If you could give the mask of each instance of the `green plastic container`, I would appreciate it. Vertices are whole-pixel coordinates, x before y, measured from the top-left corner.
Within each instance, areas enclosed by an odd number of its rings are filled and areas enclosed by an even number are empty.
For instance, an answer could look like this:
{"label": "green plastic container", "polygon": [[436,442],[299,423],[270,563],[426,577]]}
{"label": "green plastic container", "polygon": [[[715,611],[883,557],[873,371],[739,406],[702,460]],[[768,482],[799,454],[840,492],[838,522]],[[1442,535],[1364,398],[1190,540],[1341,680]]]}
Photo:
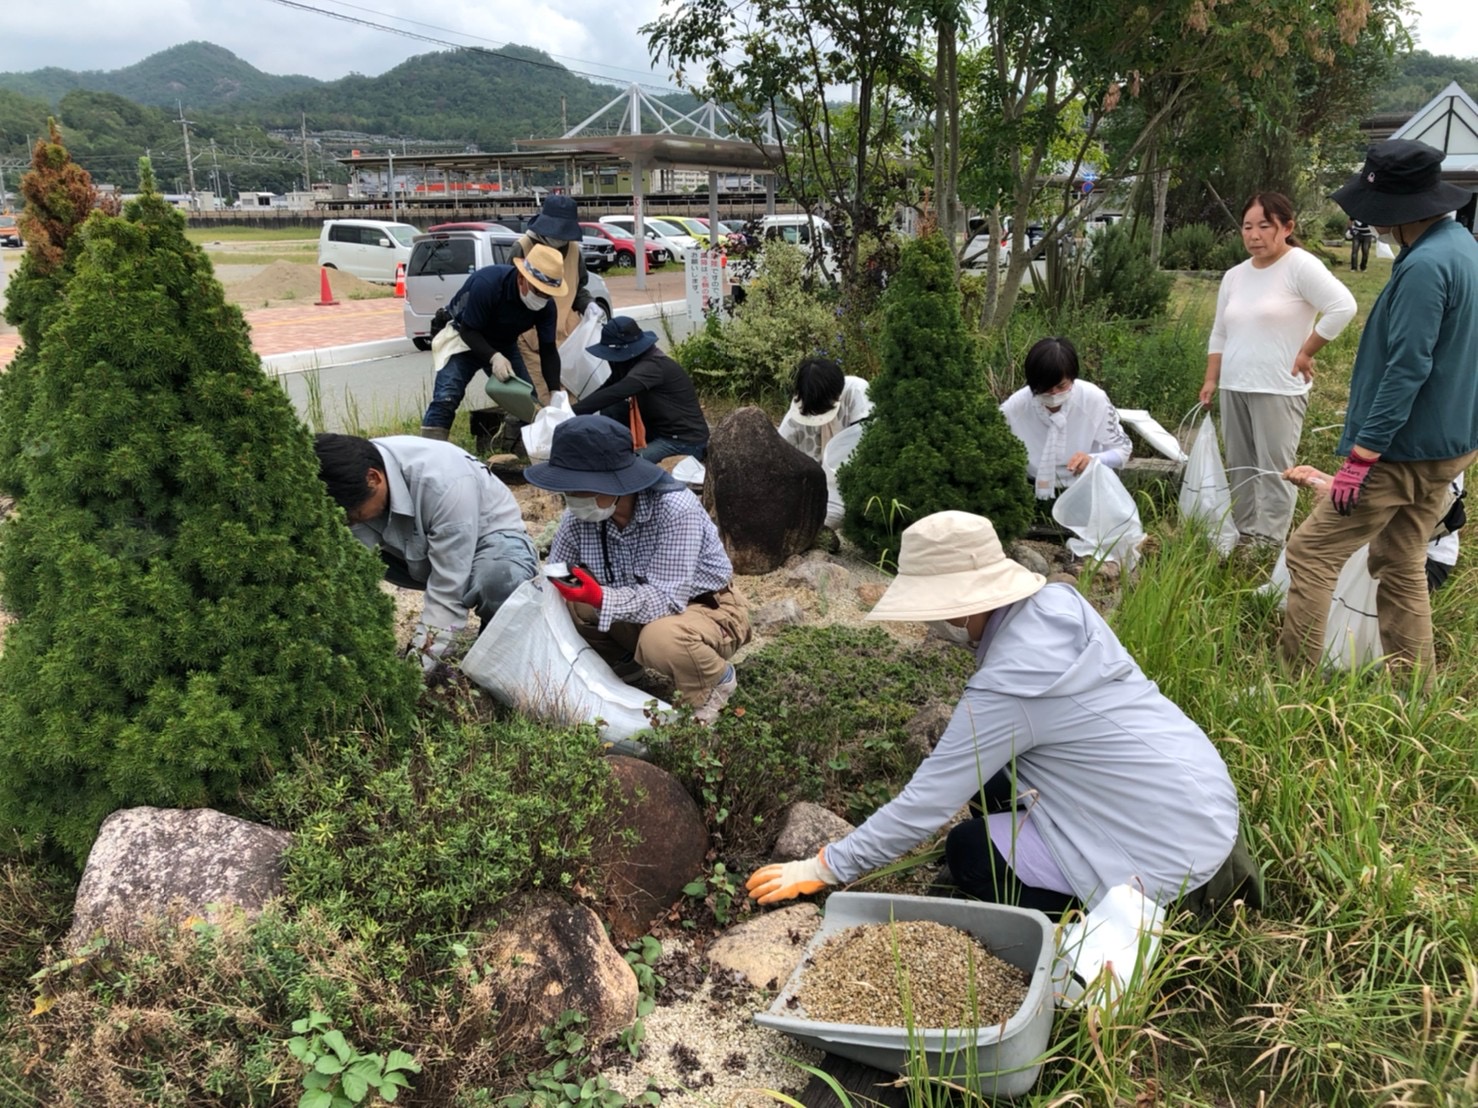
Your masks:
{"label": "green plastic container", "polygon": [[[824,920],[801,960],[768,1010],[753,1017],[759,1025],[781,1031],[811,1046],[882,1070],[907,1073],[911,1046],[925,1055],[930,1073],[969,1087],[985,1097],[1015,1097],[1028,1093],[1036,1083],[1049,1043],[1055,1010],[1051,972],[1054,950],[1054,927],[1046,916],[1036,911],[974,901],[917,896],[839,892],[827,898]],[[911,1038],[907,1028],[813,1021],[805,1018],[803,1009],[788,1004],[800,988],[812,956],[832,934],[852,926],[917,920],[930,921],[962,929],[983,941],[994,954],[1030,975],[1029,991],[1021,1007],[1005,1024],[978,1029],[915,1029]]]}

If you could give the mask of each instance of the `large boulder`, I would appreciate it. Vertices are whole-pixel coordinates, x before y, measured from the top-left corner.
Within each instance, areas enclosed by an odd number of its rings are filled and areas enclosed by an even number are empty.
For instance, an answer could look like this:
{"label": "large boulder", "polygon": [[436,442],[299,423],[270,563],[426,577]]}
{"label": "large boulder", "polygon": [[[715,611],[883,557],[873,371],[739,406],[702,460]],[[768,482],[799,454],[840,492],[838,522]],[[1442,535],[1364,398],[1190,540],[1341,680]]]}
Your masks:
{"label": "large boulder", "polygon": [[741,974],[757,989],[778,991],[799,963],[806,946],[820,925],[821,913],[816,904],[804,903],[765,912],[727,930],[710,945],[706,953],[711,965]]}
{"label": "large boulder", "polygon": [[616,941],[624,944],[645,935],[682,894],[683,887],[701,875],[708,842],[707,831],[697,805],[674,776],[649,763],[625,756],[609,756],[608,762],[626,803],[615,812],[608,840],[612,854],[602,860],[601,869],[605,876],[603,915]]}
{"label": "large boulder", "polygon": [[485,966],[496,995],[495,1005],[508,1026],[534,1028],[552,1024],[562,1012],[572,1008],[584,1014],[592,1042],[632,1024],[640,991],[632,969],[608,939],[598,915],[583,905],[567,902],[551,894],[536,894],[514,906],[495,932],[489,935],[478,951],[479,961]]}
{"label": "large boulder", "polygon": [[826,476],[822,466],[784,441],[761,408],[743,407],[729,414],[711,434],[706,461],[704,503],[712,513],[736,573],[748,575],[768,574],[783,565],[788,557],[811,549],[824,522],[827,504]]}
{"label": "large boulder", "polygon": [[71,950],[83,945],[99,930],[118,938],[127,938],[152,920],[214,915],[238,908],[253,916],[283,891],[282,855],[291,842],[291,834],[206,809],[163,809],[142,807],[116,811],[104,821],[91,851],[75,897],[73,926],[67,941]]}
{"label": "large boulder", "polygon": [[791,805],[784,814],[780,831],[770,857],[771,862],[786,862],[814,857],[822,847],[851,833],[855,828],[844,819],[823,806],[802,800]]}

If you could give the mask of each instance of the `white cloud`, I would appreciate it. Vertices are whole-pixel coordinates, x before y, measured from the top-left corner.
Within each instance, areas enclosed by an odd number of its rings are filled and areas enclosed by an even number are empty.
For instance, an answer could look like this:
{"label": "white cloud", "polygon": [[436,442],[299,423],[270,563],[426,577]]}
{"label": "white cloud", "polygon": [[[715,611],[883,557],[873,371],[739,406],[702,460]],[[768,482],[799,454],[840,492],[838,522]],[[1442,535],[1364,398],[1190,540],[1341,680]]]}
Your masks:
{"label": "white cloud", "polygon": [[1413,35],[1418,47],[1434,54],[1468,58],[1478,56],[1478,6],[1471,0],[1415,0],[1413,7]]}
{"label": "white cloud", "polygon": [[[206,40],[230,50],[259,69],[274,74],[300,73],[329,80],[354,72],[375,75],[414,55],[440,49],[437,45],[260,0],[51,0],[46,3],[12,3],[0,25],[0,71],[23,71],[53,66],[76,70],[121,68],[160,50],[191,40]],[[665,84],[664,76],[651,72],[640,26],[659,15],[662,0],[607,0],[573,5],[546,0],[492,5],[471,0],[454,0],[404,17],[421,21],[421,26],[391,17],[391,0],[304,0],[315,7],[465,45],[524,44],[547,51],[571,68],[608,73],[612,79]]]}

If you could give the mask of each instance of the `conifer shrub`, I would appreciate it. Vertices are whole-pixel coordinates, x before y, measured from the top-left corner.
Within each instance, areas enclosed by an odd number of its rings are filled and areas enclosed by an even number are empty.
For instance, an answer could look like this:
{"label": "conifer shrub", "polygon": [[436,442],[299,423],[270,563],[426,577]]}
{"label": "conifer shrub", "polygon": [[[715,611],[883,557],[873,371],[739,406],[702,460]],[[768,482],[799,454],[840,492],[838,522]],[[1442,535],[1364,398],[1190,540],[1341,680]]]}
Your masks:
{"label": "conifer shrub", "polygon": [[1136,232],[1131,221],[1119,221],[1095,236],[1083,294],[1084,303],[1100,305],[1107,315],[1128,320],[1149,320],[1164,314],[1168,306],[1173,279],[1150,263],[1148,232]]}
{"label": "conifer shrub", "polygon": [[395,729],[407,725],[419,682],[414,666],[396,658],[391,600],[377,589],[382,567],[353,537],[322,487],[310,437],[281,388],[263,373],[239,310],[226,304],[205,255],[185,239],[183,219],[154,191],[150,174],[143,194],[118,218],[96,213],[85,223],[66,296],[42,339],[21,464],[26,492],[20,513],[0,531],[0,594],[15,617],[0,655],[0,828],[15,828],[28,847],[47,845],[80,864],[107,814],[131,805],[232,807],[240,787],[283,767],[308,735],[328,733],[367,710]]}
{"label": "conifer shrub", "polygon": [[17,220],[27,249],[5,289],[5,319],[21,333],[22,346],[0,377],[0,489],[15,494],[23,492],[19,461],[28,444],[23,431],[32,399],[42,334],[49,319],[60,309],[62,292],[71,273],[72,245],[77,230],[96,204],[97,194],[87,171],[71,160],[55,120],[49,120],[49,136],[35,143],[31,169],[22,177],[20,190],[26,204]]}
{"label": "conifer shrub", "polygon": [[1004,543],[1022,535],[1031,522],[1033,497],[1026,475],[1026,449],[1010,430],[977,367],[974,340],[961,319],[961,296],[949,247],[937,233],[909,242],[901,252],[900,267],[884,296],[880,353],[881,371],[869,387],[875,411],[851,460],[839,473],[839,487],[846,505],[844,533],[872,557],[895,563],[902,530],[911,522],[941,510],[962,510],[988,517]]}

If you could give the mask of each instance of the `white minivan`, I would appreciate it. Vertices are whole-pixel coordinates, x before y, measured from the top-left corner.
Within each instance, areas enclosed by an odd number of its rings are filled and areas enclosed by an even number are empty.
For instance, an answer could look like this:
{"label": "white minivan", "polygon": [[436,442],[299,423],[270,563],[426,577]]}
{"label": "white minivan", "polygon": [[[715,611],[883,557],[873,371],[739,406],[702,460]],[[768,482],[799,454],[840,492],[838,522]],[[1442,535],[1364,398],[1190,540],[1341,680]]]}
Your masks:
{"label": "white minivan", "polygon": [[422,232],[410,224],[366,219],[325,220],[321,231],[318,250],[318,265],[338,269],[367,281],[379,283],[394,283],[398,266],[409,262],[414,237]]}

